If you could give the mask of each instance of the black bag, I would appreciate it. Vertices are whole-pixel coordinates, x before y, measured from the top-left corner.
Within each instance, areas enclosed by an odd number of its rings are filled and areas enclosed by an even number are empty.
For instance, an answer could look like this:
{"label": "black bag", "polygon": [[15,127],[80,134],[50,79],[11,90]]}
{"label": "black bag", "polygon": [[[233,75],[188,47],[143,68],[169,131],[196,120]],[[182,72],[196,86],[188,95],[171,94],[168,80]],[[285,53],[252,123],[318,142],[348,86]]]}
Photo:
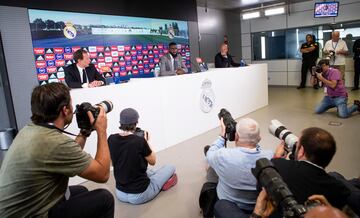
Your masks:
{"label": "black bag", "polygon": [[217,200],[218,200],[217,195],[216,189],[217,183],[207,182],[203,184],[200,194],[199,199],[199,205],[200,207],[204,218],[213,218],[214,216],[214,206]]}

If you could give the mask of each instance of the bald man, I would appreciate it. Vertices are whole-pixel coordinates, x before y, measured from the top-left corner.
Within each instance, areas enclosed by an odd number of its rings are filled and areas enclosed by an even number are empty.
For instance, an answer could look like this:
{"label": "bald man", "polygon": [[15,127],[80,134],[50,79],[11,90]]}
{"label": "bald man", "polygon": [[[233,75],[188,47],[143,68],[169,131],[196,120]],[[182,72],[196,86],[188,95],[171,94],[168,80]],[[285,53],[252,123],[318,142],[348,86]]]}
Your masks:
{"label": "bald man", "polygon": [[215,57],[215,68],[222,68],[235,67],[239,67],[240,65],[239,63],[235,63],[232,58],[228,51],[228,46],[226,43],[222,43],[220,47],[220,51]]}
{"label": "bald man", "polygon": [[[341,39],[340,38],[340,32],[335,30],[332,34],[332,39],[327,41],[324,46],[323,52],[325,56],[330,58],[330,65],[334,68],[338,69],[341,73],[341,77],[345,82],[345,56],[348,55],[348,49],[346,43],[346,42]],[[334,55],[330,55],[333,53],[334,51]]]}

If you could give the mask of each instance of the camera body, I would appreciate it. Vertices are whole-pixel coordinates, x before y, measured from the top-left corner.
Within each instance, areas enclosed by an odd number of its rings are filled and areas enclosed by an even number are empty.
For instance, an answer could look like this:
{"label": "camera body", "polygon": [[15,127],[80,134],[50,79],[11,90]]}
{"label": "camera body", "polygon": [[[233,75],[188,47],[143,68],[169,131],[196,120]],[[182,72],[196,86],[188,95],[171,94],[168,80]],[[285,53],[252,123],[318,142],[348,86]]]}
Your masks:
{"label": "camera body", "polygon": [[332,50],[328,52],[330,53],[327,55],[327,59],[328,57],[330,59],[335,57],[335,52],[336,51]]}
{"label": "camera body", "polygon": [[236,125],[237,123],[233,118],[230,113],[230,112],[223,108],[224,109],[221,109],[218,115],[219,119],[223,118],[223,121],[226,128],[225,133],[226,131],[226,139],[230,141],[234,141],[235,139],[236,129]]}
{"label": "camera body", "polygon": [[288,218],[292,218],[303,217],[306,212],[310,209],[316,206],[321,205],[317,202],[313,201],[309,201],[305,202],[305,205],[300,204],[296,201],[295,197],[290,190],[274,166],[271,161],[265,158],[262,158],[256,161],[256,167],[251,169],[252,173],[256,178],[258,182],[261,186],[265,188],[270,198],[274,203],[276,207],[281,207],[283,217]]}
{"label": "camera body", "polygon": [[296,145],[299,139],[296,135],[295,135],[289,130],[279,121],[274,119],[275,120],[271,120],[271,124],[269,126],[269,132],[273,135],[281,140],[284,140],[285,142],[286,150],[292,152],[291,156],[290,154],[290,159],[294,159],[294,155],[296,150]]}
{"label": "camera body", "polygon": [[315,77],[316,77],[316,73],[324,73],[322,71],[322,67],[319,65],[315,65],[317,66],[313,66],[311,71],[311,75]]}
{"label": "camera body", "polygon": [[140,137],[145,138],[147,141],[148,137],[148,132],[144,130],[140,129],[142,128],[136,127],[135,132],[134,130],[134,135],[136,135]]}
{"label": "camera body", "polygon": [[94,130],[93,125],[90,121],[87,113],[89,110],[92,114],[96,123],[96,120],[100,112],[100,107],[104,108],[104,109],[106,113],[110,112],[113,108],[113,105],[111,101],[103,101],[94,106],[87,102],[84,102],[80,104],[76,105],[76,111],[75,111],[78,128],[87,130],[91,131]]}

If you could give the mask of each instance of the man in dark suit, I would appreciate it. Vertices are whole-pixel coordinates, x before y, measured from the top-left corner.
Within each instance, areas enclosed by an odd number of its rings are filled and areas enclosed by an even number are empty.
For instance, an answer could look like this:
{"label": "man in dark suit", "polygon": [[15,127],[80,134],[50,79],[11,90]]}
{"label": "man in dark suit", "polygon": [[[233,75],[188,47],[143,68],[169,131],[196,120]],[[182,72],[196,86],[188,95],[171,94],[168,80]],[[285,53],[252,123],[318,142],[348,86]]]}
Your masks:
{"label": "man in dark suit", "polygon": [[65,80],[69,88],[73,88],[96,87],[101,86],[105,84],[105,80],[102,76],[97,70],[93,64],[90,64],[90,58],[88,52],[82,49],[80,49],[74,52],[73,56],[75,63],[66,67],[65,70]]}
{"label": "man in dark suit", "polygon": [[239,63],[235,63],[232,58],[230,54],[228,52],[228,45],[224,43],[220,46],[220,51],[215,57],[215,67],[218,68],[236,67],[239,67],[240,65]]}

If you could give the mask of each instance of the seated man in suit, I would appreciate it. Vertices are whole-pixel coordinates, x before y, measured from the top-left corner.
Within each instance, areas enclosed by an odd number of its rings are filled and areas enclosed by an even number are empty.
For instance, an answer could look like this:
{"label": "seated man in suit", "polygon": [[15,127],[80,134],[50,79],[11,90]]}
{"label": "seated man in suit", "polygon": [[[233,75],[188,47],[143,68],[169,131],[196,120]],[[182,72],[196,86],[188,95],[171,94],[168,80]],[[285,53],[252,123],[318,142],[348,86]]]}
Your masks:
{"label": "seated man in suit", "polygon": [[169,45],[169,53],[161,57],[160,64],[160,72],[158,76],[167,76],[180,75],[186,73],[187,73],[188,70],[184,63],[180,54],[178,54],[177,44],[175,42],[171,42]]}
{"label": "seated man in suit", "polygon": [[93,64],[90,64],[90,60],[88,52],[82,49],[80,49],[74,52],[73,56],[75,63],[66,67],[65,70],[65,80],[68,86],[68,87],[72,88],[95,87],[101,86],[105,84],[105,80],[102,76],[97,70]]}
{"label": "seated man in suit", "polygon": [[235,67],[239,67],[240,65],[239,63],[235,63],[232,58],[230,54],[228,52],[228,45],[224,43],[220,45],[220,51],[215,57],[215,68],[220,68]]}

